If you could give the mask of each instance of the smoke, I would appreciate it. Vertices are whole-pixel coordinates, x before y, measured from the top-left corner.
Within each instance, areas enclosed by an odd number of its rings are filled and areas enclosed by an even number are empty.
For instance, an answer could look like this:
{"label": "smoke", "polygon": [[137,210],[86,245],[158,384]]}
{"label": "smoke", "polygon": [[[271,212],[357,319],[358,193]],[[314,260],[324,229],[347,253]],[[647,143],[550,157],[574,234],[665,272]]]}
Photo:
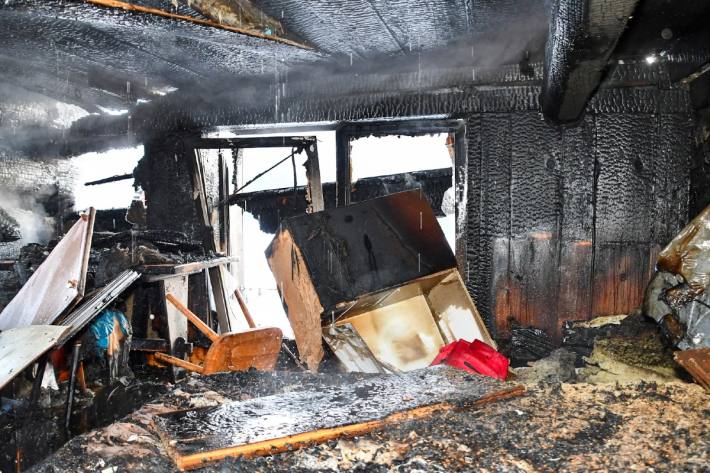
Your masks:
{"label": "smoke", "polygon": [[19,225],[20,246],[32,243],[46,244],[54,235],[55,219],[48,215],[43,203],[53,196],[55,191],[50,185],[36,190],[32,193],[24,192],[16,192],[6,189],[0,189],[0,208]]}

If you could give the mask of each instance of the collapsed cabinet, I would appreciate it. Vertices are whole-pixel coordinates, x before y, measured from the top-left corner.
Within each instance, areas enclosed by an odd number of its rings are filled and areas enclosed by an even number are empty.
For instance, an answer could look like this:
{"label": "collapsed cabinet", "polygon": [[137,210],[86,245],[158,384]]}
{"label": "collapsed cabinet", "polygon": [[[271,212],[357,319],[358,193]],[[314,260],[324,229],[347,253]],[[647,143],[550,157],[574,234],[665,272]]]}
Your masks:
{"label": "collapsed cabinet", "polygon": [[300,356],[310,369],[316,370],[323,356],[323,339],[349,371],[388,372],[405,371],[428,366],[444,345],[460,339],[471,341],[478,339],[495,347],[465,287],[456,267],[456,259],[424,195],[416,189],[350,205],[287,219],[283,221],[266,254],[294,332]]}

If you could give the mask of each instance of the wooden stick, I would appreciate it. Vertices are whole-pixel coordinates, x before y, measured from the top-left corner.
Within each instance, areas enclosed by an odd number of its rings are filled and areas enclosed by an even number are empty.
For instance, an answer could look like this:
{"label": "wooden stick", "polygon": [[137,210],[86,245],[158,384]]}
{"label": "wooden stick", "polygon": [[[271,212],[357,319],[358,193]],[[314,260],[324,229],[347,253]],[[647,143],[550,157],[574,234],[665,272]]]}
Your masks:
{"label": "wooden stick", "polygon": [[202,374],[204,370],[202,366],[165,354],[160,352],[155,352],[154,356],[157,360],[195,372]]}
{"label": "wooden stick", "polygon": [[214,344],[220,337],[196,315],[193,313],[170,293],[166,293],[166,299],[172,304],[195,325],[197,329],[210,339]]}
{"label": "wooden stick", "polygon": [[245,318],[250,328],[257,328],[254,321],[238,288],[234,292],[239,304]]}
{"label": "wooden stick", "polygon": [[[159,430],[159,434],[173,456],[178,468],[183,471],[201,467],[224,458],[242,456],[247,458],[274,454],[297,449],[309,445],[322,443],[340,437],[352,437],[362,435],[398,423],[424,418],[440,412],[456,410],[462,407],[448,402],[442,402],[392,414],[382,419],[355,424],[317,430],[259,442],[181,456],[171,444],[170,440]],[[514,387],[489,394],[472,402],[469,406],[479,406],[500,400],[522,395],[524,391],[522,384]]]}
{"label": "wooden stick", "polygon": [[176,14],[163,10],[129,3],[117,0],[83,0],[87,3],[103,7],[118,9],[154,15],[175,20],[188,22],[204,26],[216,28],[263,39],[273,41],[307,50],[313,50],[314,48],[305,44],[295,41],[277,36],[269,35],[253,30],[221,24],[210,20],[184,15]]}

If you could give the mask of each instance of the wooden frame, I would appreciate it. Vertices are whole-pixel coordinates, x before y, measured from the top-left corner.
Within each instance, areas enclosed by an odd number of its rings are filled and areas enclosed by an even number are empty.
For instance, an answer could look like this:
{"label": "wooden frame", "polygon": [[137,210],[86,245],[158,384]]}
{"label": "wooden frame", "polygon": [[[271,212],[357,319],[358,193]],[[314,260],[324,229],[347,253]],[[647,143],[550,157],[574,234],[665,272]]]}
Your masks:
{"label": "wooden frame", "polygon": [[351,143],[354,139],[370,136],[381,136],[396,135],[419,136],[436,133],[454,133],[454,149],[455,153],[453,167],[454,180],[453,184],[456,192],[455,212],[456,232],[456,245],[455,251],[459,270],[462,275],[466,275],[466,242],[467,188],[466,184],[468,160],[466,126],[464,120],[451,119],[423,119],[400,120],[365,122],[343,122],[336,129],[336,146],[337,206],[350,205],[352,192],[351,159]]}

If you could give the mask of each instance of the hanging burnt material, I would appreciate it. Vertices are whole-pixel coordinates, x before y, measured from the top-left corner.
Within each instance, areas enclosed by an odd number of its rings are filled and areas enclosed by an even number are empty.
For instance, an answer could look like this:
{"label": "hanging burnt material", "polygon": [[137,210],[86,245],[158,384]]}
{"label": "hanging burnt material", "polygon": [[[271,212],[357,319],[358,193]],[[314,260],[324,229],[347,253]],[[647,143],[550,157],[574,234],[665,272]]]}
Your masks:
{"label": "hanging burnt material", "polygon": [[644,302],[644,312],[660,324],[664,333],[673,344],[682,350],[698,348],[710,348],[710,206],[705,209],[683,229],[659,255],[656,274],[647,289]]}

